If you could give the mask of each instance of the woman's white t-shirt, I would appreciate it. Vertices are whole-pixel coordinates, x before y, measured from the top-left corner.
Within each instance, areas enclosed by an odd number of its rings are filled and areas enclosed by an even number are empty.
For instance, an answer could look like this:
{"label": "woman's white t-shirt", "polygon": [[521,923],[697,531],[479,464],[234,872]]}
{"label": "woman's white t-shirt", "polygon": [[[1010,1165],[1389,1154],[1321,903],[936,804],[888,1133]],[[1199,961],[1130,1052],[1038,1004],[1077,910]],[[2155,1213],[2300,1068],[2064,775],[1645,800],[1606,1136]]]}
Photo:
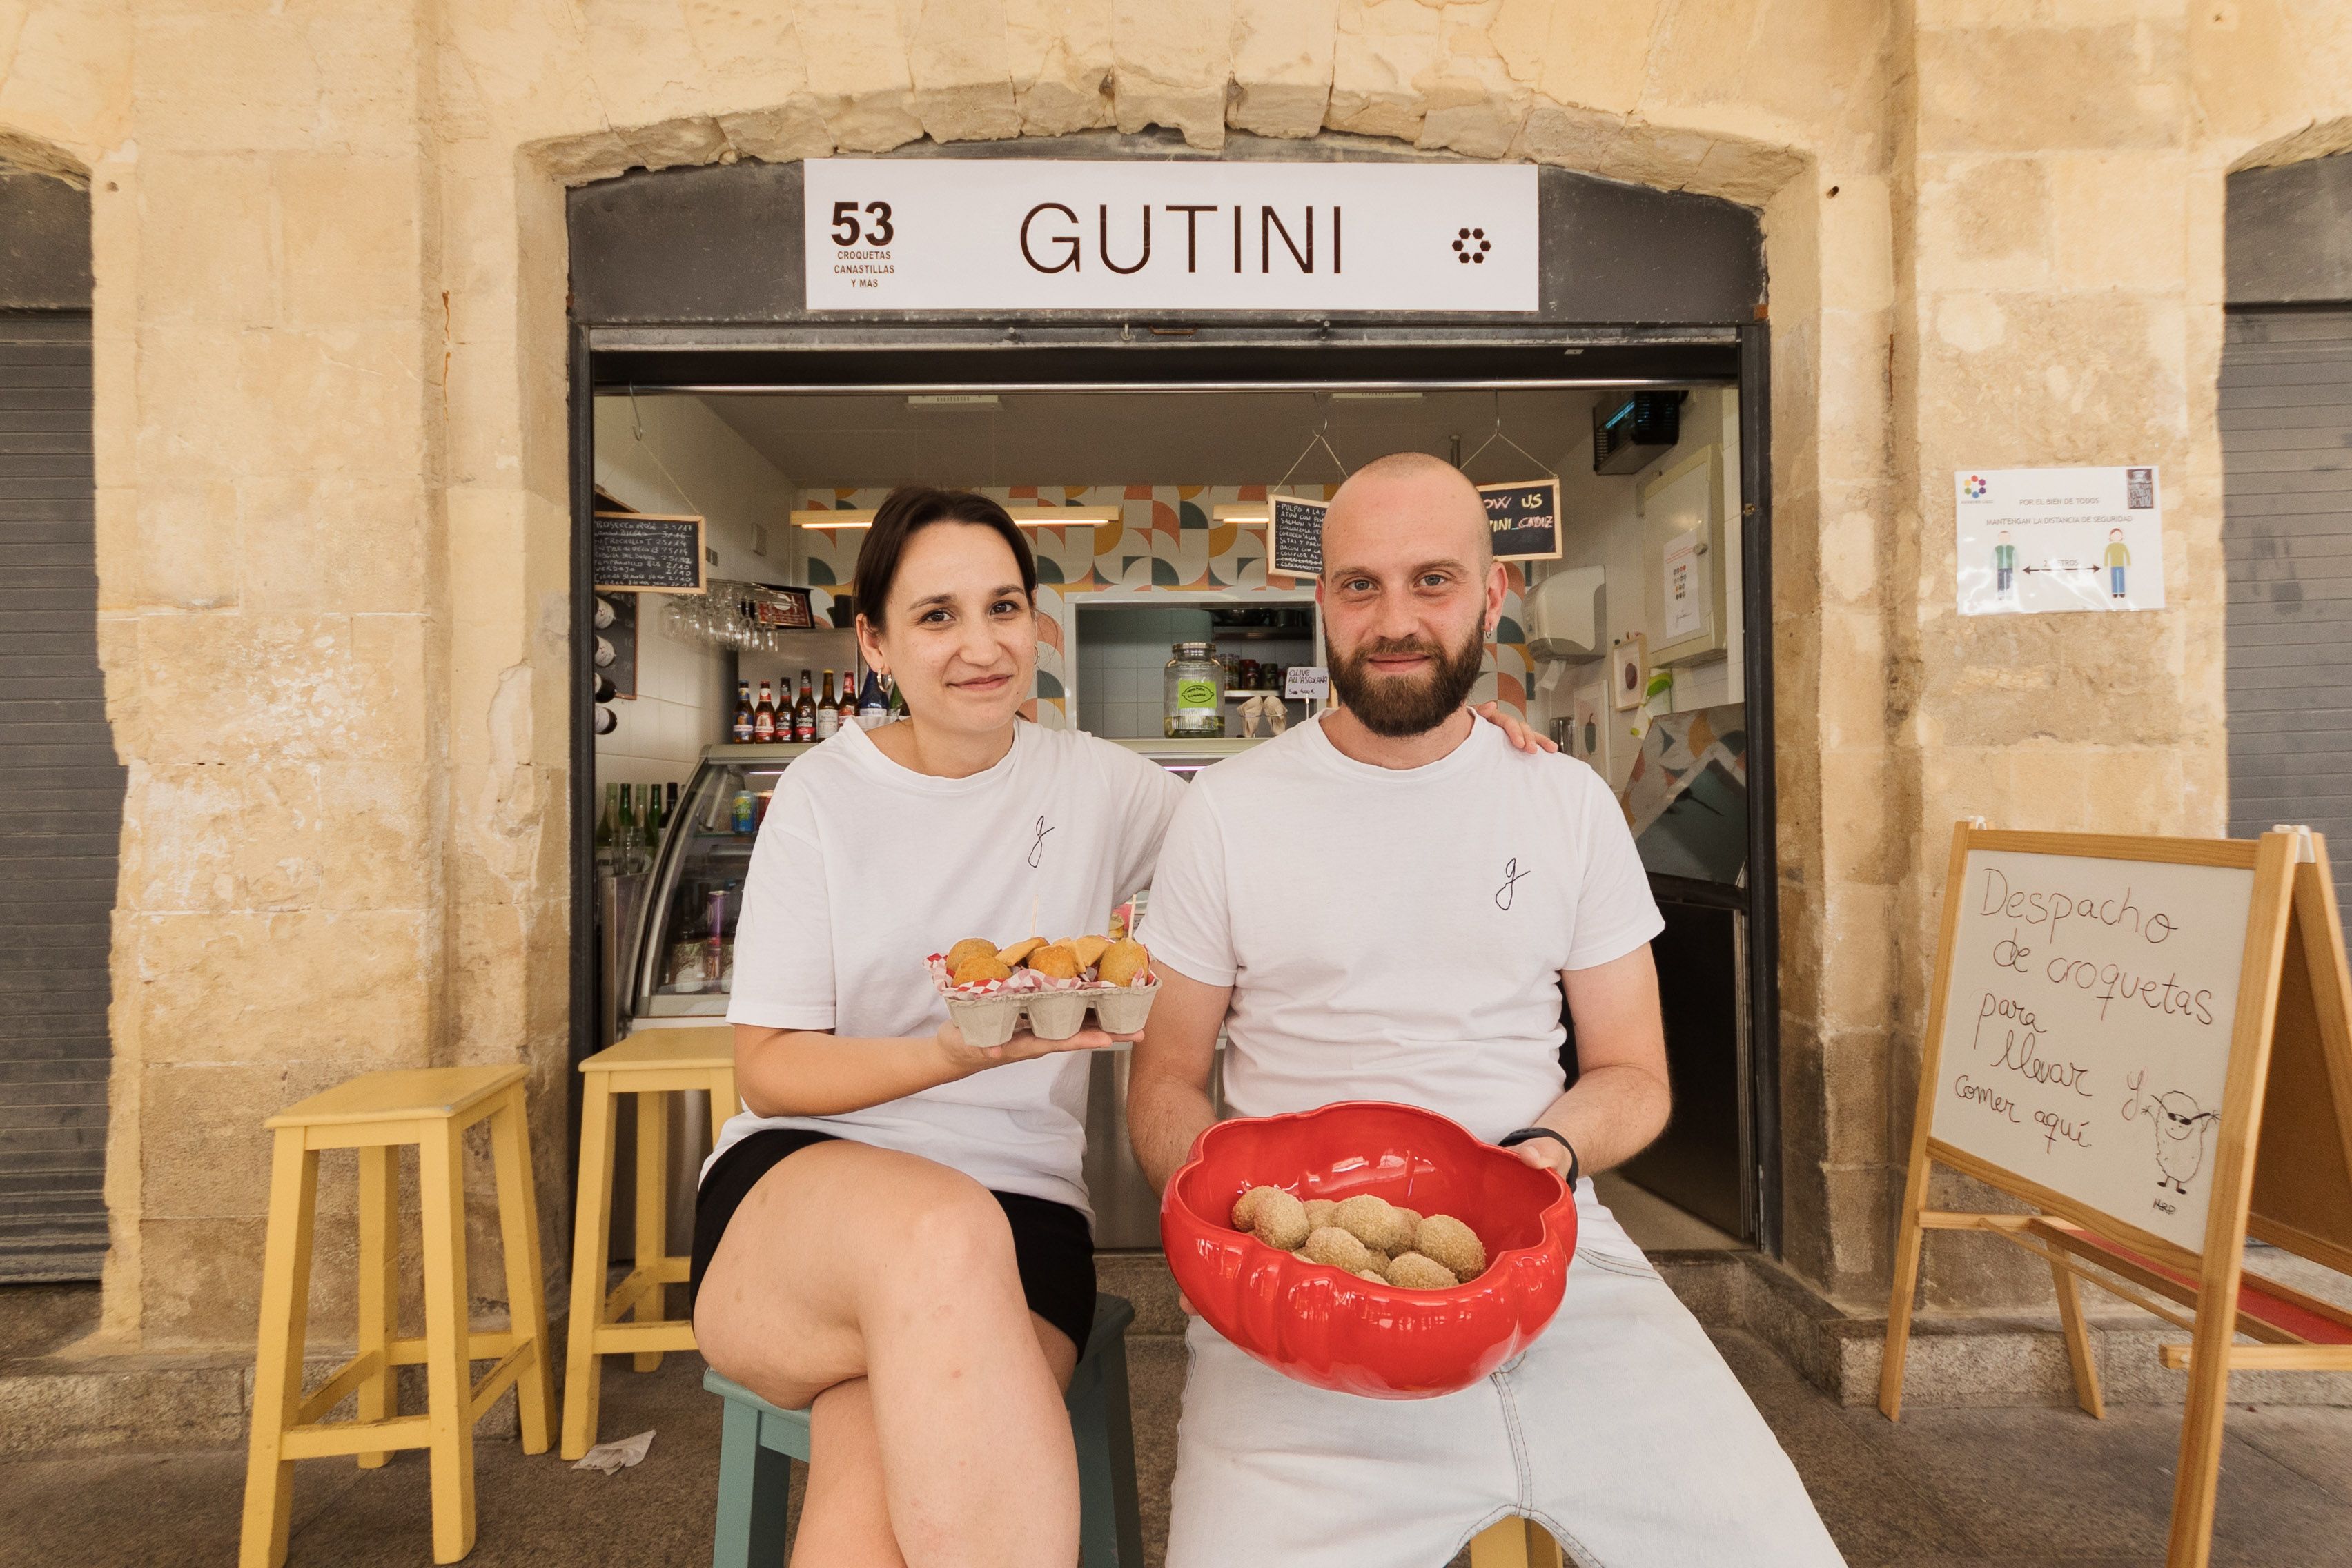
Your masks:
{"label": "woman's white t-shirt", "polygon": [[[862,728],[846,728],[789,767],[778,783],[754,846],[734,948],[730,1023],[835,1033],[847,1039],[929,1036],[947,1018],[923,960],[970,936],[1006,944],[1030,933],[1055,937],[1101,932],[1115,905],[1149,884],[1167,825],[1186,786],[1157,764],[1108,742],[1021,721],[1003,760],[961,780],[922,775],[888,759]],[[964,1173],[988,1187],[1066,1204],[1090,1215],[1082,1173],[1089,1055],[1081,1051],[988,1068],[958,1081],[843,1115],[760,1118],[744,1110],[725,1122],[713,1156],[761,1128],[805,1128],[925,1157]]]}

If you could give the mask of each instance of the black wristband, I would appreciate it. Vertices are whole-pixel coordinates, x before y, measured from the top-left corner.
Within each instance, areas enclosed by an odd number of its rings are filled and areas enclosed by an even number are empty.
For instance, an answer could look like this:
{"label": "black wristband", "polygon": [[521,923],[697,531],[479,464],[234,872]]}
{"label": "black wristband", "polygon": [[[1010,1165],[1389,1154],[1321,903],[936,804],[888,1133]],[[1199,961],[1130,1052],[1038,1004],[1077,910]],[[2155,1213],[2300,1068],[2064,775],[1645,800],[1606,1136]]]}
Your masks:
{"label": "black wristband", "polygon": [[1509,1148],[1535,1139],[1548,1138],[1557,1142],[1570,1152],[1570,1163],[1566,1181],[1569,1187],[1573,1190],[1580,1178],[1580,1160],[1572,1143],[1562,1134],[1551,1129],[1540,1127],[1528,1127],[1510,1132],[1497,1142],[1497,1147]]}

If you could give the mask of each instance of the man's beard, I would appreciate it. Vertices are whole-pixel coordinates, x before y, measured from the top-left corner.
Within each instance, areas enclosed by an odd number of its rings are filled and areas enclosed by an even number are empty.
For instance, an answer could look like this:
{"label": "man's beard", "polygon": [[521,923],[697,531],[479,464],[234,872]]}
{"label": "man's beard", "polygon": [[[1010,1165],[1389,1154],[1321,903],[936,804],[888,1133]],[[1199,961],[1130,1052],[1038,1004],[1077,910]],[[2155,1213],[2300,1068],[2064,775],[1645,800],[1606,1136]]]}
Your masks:
{"label": "man's beard", "polygon": [[[1376,735],[1392,739],[1409,738],[1434,729],[1463,706],[1482,671],[1485,645],[1484,627],[1474,627],[1466,640],[1450,655],[1432,641],[1421,638],[1373,639],[1335,660],[1329,677],[1342,705]],[[1416,677],[1374,675],[1368,667],[1372,657],[1414,654],[1425,656],[1433,661],[1427,672]]]}

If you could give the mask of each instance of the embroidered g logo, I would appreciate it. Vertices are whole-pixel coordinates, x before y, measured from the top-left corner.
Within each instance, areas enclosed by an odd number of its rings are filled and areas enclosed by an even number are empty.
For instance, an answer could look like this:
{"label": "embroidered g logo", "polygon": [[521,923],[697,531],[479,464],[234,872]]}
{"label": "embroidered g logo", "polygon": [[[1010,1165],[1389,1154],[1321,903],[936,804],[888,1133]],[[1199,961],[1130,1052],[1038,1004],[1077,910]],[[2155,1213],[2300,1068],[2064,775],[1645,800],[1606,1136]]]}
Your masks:
{"label": "embroidered g logo", "polygon": [[1499,909],[1507,910],[1512,908],[1516,883],[1531,873],[1519,871],[1517,859],[1515,856],[1507,860],[1504,868],[1504,881],[1494,896],[1494,900]]}

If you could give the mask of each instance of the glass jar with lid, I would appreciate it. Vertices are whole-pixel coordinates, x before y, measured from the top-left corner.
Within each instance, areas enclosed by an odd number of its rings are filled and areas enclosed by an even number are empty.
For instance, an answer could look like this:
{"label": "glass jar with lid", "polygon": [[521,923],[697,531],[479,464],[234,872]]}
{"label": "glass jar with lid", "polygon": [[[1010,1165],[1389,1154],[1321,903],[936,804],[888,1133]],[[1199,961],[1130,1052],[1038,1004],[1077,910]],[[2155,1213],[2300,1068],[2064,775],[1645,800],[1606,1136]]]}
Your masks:
{"label": "glass jar with lid", "polygon": [[1164,676],[1165,735],[1170,738],[1221,738],[1225,733],[1223,706],[1228,673],[1218,658],[1213,642],[1193,641],[1174,643]]}

